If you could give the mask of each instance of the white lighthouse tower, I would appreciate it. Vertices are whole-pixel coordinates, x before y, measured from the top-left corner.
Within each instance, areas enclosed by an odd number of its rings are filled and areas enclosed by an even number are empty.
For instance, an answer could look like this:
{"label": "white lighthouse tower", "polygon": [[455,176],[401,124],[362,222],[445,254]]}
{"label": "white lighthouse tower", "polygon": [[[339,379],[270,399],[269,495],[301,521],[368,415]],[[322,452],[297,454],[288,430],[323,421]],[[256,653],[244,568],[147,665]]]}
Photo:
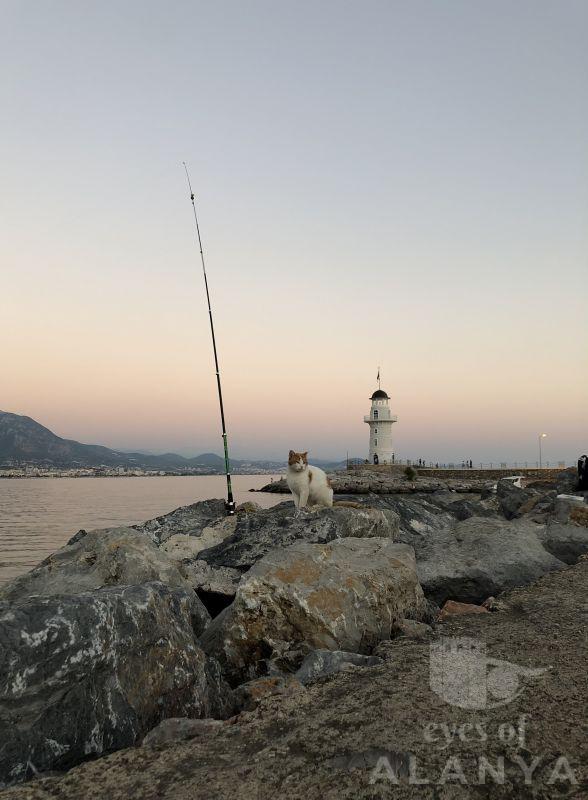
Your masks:
{"label": "white lighthouse tower", "polygon": [[370,414],[364,417],[364,422],[368,423],[370,429],[369,450],[369,459],[372,464],[389,464],[393,462],[394,452],[392,438],[392,426],[397,420],[397,416],[391,414],[389,406],[389,398],[386,392],[379,388],[371,395],[371,405]]}

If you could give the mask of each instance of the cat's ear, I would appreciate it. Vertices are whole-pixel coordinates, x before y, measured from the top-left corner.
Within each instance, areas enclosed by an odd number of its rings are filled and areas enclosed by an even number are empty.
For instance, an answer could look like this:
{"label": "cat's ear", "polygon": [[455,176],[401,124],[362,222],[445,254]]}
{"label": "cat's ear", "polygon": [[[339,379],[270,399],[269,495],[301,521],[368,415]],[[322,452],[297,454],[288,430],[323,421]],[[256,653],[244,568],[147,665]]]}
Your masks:
{"label": "cat's ear", "polygon": [[306,460],[308,452],[309,451],[306,451],[302,453],[301,454],[305,460]]}
{"label": "cat's ear", "polygon": [[289,458],[293,458],[291,457],[295,455],[295,452],[292,450],[290,450],[289,453]]}

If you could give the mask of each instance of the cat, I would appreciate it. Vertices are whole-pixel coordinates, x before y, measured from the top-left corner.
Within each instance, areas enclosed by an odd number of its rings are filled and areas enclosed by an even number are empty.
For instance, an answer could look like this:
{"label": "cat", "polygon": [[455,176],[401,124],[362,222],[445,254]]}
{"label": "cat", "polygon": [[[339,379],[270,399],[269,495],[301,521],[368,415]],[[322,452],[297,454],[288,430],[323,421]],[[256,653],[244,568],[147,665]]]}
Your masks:
{"label": "cat", "polygon": [[290,449],[289,453],[286,480],[292,494],[297,516],[307,505],[317,505],[329,507],[333,506],[333,490],[325,472],[319,468],[308,464],[307,457],[307,452],[298,453]]}

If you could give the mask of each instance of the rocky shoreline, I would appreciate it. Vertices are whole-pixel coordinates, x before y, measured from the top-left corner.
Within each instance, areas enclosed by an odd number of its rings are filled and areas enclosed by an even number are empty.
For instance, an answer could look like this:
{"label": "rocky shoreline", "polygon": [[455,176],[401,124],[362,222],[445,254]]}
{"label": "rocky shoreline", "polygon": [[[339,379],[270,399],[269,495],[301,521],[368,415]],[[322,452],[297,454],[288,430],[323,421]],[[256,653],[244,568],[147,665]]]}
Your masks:
{"label": "rocky shoreline", "polygon": [[[490,487],[496,484],[496,480],[485,478],[465,478],[419,477],[413,480],[409,480],[402,474],[398,472],[390,473],[356,470],[352,472],[345,471],[328,474],[335,495],[376,494],[399,494],[430,493],[438,491],[446,491],[462,493],[480,493],[486,487]],[[284,477],[277,481],[273,481],[259,489],[250,491],[268,493],[291,494]]]}
{"label": "rocky shoreline", "polygon": [[[548,712],[562,739],[550,747],[554,756],[567,744],[578,784],[565,785],[573,793],[582,787],[581,737],[564,733],[563,722],[586,702],[585,641],[588,535],[588,511],[571,470],[559,474],[557,483],[530,482],[522,489],[507,481],[382,480],[373,476],[336,476],[338,504],[331,509],[313,509],[296,518],[290,500],[266,510],[247,502],[229,519],[220,500],[204,501],[133,527],[76,533],[62,549],[0,590],[0,787],[4,798],[95,797],[381,797],[368,778],[381,755],[403,742],[397,773],[401,775],[407,748],[416,753],[415,721],[455,715],[456,707],[433,692],[424,673],[433,643],[445,636],[478,637],[500,658],[538,668],[558,649],[558,667],[538,692],[517,696],[504,720],[519,712],[534,717],[534,741],[544,744],[549,735]],[[512,797],[515,778],[509,773],[510,795],[503,784],[477,788],[451,783],[451,795],[405,781],[399,797]],[[536,794],[515,795],[549,797],[549,773],[541,773]],[[476,711],[479,717],[499,720],[494,706]],[[513,751],[495,742],[490,752]],[[458,708],[460,719],[472,716]]]}

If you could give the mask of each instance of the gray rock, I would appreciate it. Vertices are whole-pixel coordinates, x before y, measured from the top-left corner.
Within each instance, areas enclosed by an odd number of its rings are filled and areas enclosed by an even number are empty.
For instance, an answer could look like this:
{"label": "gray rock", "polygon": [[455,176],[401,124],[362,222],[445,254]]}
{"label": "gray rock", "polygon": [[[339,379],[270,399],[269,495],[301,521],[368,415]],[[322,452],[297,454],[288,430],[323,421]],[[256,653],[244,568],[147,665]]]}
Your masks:
{"label": "gray rock", "polygon": [[449,513],[440,508],[428,499],[421,497],[400,497],[390,496],[385,498],[386,505],[398,514],[400,533],[398,539],[412,545],[413,539],[444,530],[453,523],[455,518]]}
{"label": "gray rock", "polygon": [[458,493],[441,488],[434,492],[426,494],[417,493],[412,495],[412,499],[424,500],[430,504],[446,512],[450,506],[456,502],[463,500],[475,500],[479,498],[475,495]]}
{"label": "gray rock", "polygon": [[457,520],[462,521],[474,517],[493,517],[497,514],[491,509],[486,507],[480,502],[469,500],[459,500],[449,505],[447,509]]}
{"label": "gray rock", "polygon": [[191,586],[197,591],[202,591],[216,594],[231,598],[235,595],[243,574],[240,570],[229,567],[212,567],[204,561],[199,559],[182,561],[182,570],[186,574]]}
{"label": "gray rock", "polygon": [[398,530],[398,516],[389,510],[348,508],[340,507],[305,510],[300,516],[295,517],[293,503],[282,503],[273,507],[238,519],[234,534],[218,545],[200,552],[197,557],[213,567],[230,567],[244,572],[275,548],[288,546],[298,541],[313,543],[326,543],[340,538],[379,537],[394,538]]}
{"label": "gray rock", "polygon": [[525,512],[525,507],[521,508],[528,518],[538,523],[543,523],[550,519],[552,516],[557,514],[557,495],[555,490],[550,490],[539,494],[537,501],[532,503],[532,508]]}
{"label": "gray rock", "polygon": [[508,610],[508,604],[502,599],[498,599],[494,597],[488,597],[482,604],[482,606],[492,613],[499,613]]}
{"label": "gray rock", "polygon": [[541,495],[535,490],[518,488],[510,481],[502,479],[497,482],[497,496],[500,509],[505,518],[509,520],[520,517],[532,510],[535,504],[539,502]]}
{"label": "gray rock", "polygon": [[[479,493],[484,485],[488,483],[487,479],[475,478],[427,478],[419,477],[409,482],[404,475],[404,466],[389,472],[374,472],[370,470],[337,471],[328,475],[330,479],[335,495],[363,495],[433,493],[440,490],[470,493]],[[258,491],[264,492],[289,494],[290,490],[284,479],[266,485]]]}
{"label": "gray rock", "polygon": [[85,529],[80,529],[74,536],[70,538],[66,544],[69,545],[76,544],[88,534],[88,531]]}
{"label": "gray rock", "polygon": [[184,741],[198,737],[204,736],[208,738],[215,735],[224,725],[223,721],[211,719],[174,718],[165,719],[153,729],[147,733],[142,742],[143,746],[153,747],[162,745],[171,742]]}
{"label": "gray rock", "polygon": [[564,495],[560,497],[556,497],[553,507],[553,516],[554,520],[561,524],[567,524],[569,520],[572,504],[569,500],[569,495]]}
{"label": "gray rock", "polygon": [[397,627],[398,634],[409,638],[420,639],[427,637],[433,630],[431,626],[423,622],[407,619],[402,619]]}
{"label": "gray rock", "polygon": [[313,651],[307,655],[295,676],[304,686],[321,678],[338,672],[349,664],[360,667],[369,667],[383,664],[383,659],[375,656],[370,656],[342,651],[333,651],[321,649]]}
{"label": "gray rock", "polygon": [[277,481],[272,481],[271,483],[264,485],[261,489],[257,490],[264,493],[269,493],[290,494],[290,490],[284,477]]}
{"label": "gray rock", "polygon": [[200,536],[203,530],[226,517],[226,513],[224,500],[218,499],[211,499],[178,508],[169,513],[132,527],[148,535],[159,545],[175,534],[183,534],[191,536]]}
{"label": "gray rock", "polygon": [[304,686],[295,676],[281,674],[259,678],[242,684],[234,690],[235,701],[239,711],[253,711],[265,698],[278,696],[283,698],[304,691]]}
{"label": "gray rock", "polygon": [[396,623],[404,617],[420,619],[426,612],[426,602],[416,576],[414,554],[411,548],[384,538],[346,538],[323,544],[298,543],[286,548],[275,549],[256,564],[242,580],[233,603],[212,621],[200,640],[204,650],[219,660],[230,682],[235,684],[263,675],[267,669],[267,661],[295,649],[307,653],[315,649],[342,650],[366,654],[381,640],[389,638]]}
{"label": "gray rock", "polygon": [[[518,680],[491,681],[495,668],[469,674],[475,679],[488,677],[488,681],[473,684],[487,690],[487,707],[481,711],[459,709],[446,703],[455,684],[455,666],[445,660],[444,687],[439,696],[431,690],[430,642],[398,638],[394,643],[395,654],[382,667],[337,675],[294,695],[265,703],[258,712],[243,717],[242,724],[227,724],[214,737],[200,737],[184,744],[149,750],[135,748],[113,754],[104,761],[88,764],[50,781],[36,782],[6,793],[13,800],[165,800],[377,800],[525,800],[586,799],[586,712],[584,699],[588,693],[586,643],[580,615],[588,609],[588,565],[588,561],[545,577],[537,584],[505,596],[511,611],[503,615],[475,615],[462,617],[451,623],[453,634],[482,642],[487,658],[515,668]],[[516,739],[505,745],[503,733],[512,722],[515,729],[522,714],[526,714],[526,750],[517,750],[527,765],[536,757],[541,758],[531,786],[525,786],[523,771],[511,761],[519,746]],[[488,772],[486,786],[477,784],[480,755],[496,767],[505,758],[505,785],[498,785]],[[439,784],[440,775],[450,776],[447,760],[456,757],[468,783],[462,787],[450,778],[445,786]],[[550,783],[558,756],[565,755],[573,771],[572,779]],[[381,768],[384,763],[399,777],[399,785],[394,787]],[[381,779],[370,786],[369,776],[379,761]],[[529,678],[520,674],[544,668],[542,674]],[[415,775],[430,780],[429,785],[415,785]],[[509,705],[499,704],[516,692],[519,696]],[[453,737],[448,748],[444,733]],[[480,722],[479,731],[468,726]]]}
{"label": "gray rock", "polygon": [[201,615],[194,594],[155,583],[139,586],[111,588],[85,594],[34,598],[15,604],[0,602],[0,782],[10,783],[26,779],[33,771],[64,770],[86,758],[133,744],[167,716],[226,717],[232,713],[232,694],[221,678],[219,666],[196,645],[194,623]]}
{"label": "gray rock", "polygon": [[489,596],[513,587],[528,584],[550,571],[563,568],[564,564],[545,549],[537,534],[542,527],[525,519],[509,521],[497,519],[475,517],[454,524],[450,527],[433,535],[413,539],[416,555],[418,576],[425,594],[440,605],[449,599],[472,603],[479,603]]}
{"label": "gray rock", "polygon": [[578,491],[579,481],[577,467],[570,467],[570,468],[563,470],[558,474],[556,482],[556,489],[558,494],[572,494]]}
{"label": "gray rock", "polygon": [[480,493],[480,497],[481,501],[486,501],[496,499],[497,492],[496,483],[492,482],[487,482],[483,487]]}
{"label": "gray rock", "polygon": [[237,522],[237,516],[226,516],[208,526],[203,528],[198,535],[178,533],[173,534],[160,544],[160,549],[168,554],[171,559],[175,561],[197,558],[200,552],[215,546],[219,544],[234,533]]}
{"label": "gray rock", "polygon": [[569,565],[576,563],[581,555],[588,552],[588,528],[571,524],[560,524],[556,522],[551,522],[545,526],[541,526],[537,531],[537,535],[546,550],[559,560]]}
{"label": "gray rock", "polygon": [[439,490],[429,494],[415,493],[409,497],[400,495],[372,495],[353,498],[362,506],[394,510],[399,516],[399,528],[408,534],[415,533],[420,534],[442,529],[450,525],[453,519],[464,519],[474,516],[498,516],[498,505],[494,500],[481,502],[476,495],[443,490]]}
{"label": "gray rock", "polygon": [[[129,527],[90,531],[74,544],[65,546],[40,563],[37,567],[14,580],[0,589],[0,598],[14,602],[35,595],[46,596],[66,594],[77,594],[109,586],[142,584],[155,581],[159,581],[171,587],[183,588],[188,591],[192,589],[190,582],[174,562],[146,536]],[[209,620],[209,616],[202,604],[197,601],[195,607],[199,617],[198,629],[203,630]]]}

